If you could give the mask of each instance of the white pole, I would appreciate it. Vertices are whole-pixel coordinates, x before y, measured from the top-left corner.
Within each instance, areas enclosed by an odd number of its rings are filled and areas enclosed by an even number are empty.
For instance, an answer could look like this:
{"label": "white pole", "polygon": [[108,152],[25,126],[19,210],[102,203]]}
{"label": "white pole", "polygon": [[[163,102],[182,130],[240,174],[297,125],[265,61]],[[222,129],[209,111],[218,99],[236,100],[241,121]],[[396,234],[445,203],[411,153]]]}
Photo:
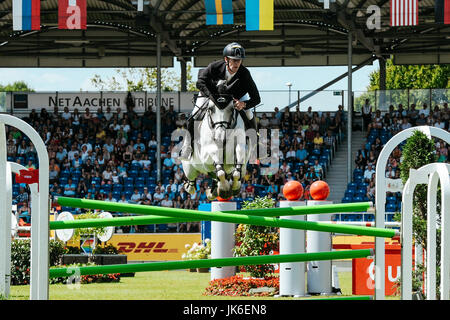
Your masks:
{"label": "white pole", "polygon": [[[307,292],[311,294],[319,294],[326,295],[333,294],[332,289],[332,275],[331,260],[326,260],[322,261],[312,261],[308,262],[307,279]],[[306,231],[307,245],[307,253],[331,251],[332,249],[332,244],[331,233],[312,231]],[[311,215],[307,215],[307,220],[315,222],[322,221],[327,221],[331,220],[331,214],[315,214]],[[313,206],[333,203],[332,201],[322,200],[307,200],[307,206]]]}
{"label": "white pole", "polygon": [[[235,223],[227,223],[211,221],[211,259],[220,258],[233,257],[233,249],[235,245],[234,235],[235,231]],[[221,279],[235,275],[235,266],[229,267],[215,267],[211,268],[211,280],[217,279]],[[211,204],[211,212],[236,210],[237,206],[236,202],[214,201]]]}
{"label": "white pole", "polygon": [[427,300],[436,300],[436,217],[437,195],[437,184],[439,180],[439,176],[437,172],[431,174],[429,178],[427,193],[427,237],[426,260],[426,296]]}
{"label": "white pole", "polygon": [[[33,144],[37,152],[39,164],[39,199],[37,209],[32,211],[32,221],[31,242],[38,244],[31,249],[37,250],[37,254],[32,252],[31,257],[31,268],[35,270],[37,274],[37,290],[35,294],[30,290],[30,299],[35,300],[48,300],[48,287],[49,251],[48,247],[49,239],[49,208],[48,204],[49,194],[49,159],[46,147],[40,136],[33,127],[24,121],[16,117],[6,114],[0,114],[0,123],[6,124],[17,128],[29,138]],[[1,168],[6,163],[6,159],[0,159],[0,174],[3,174]],[[7,138],[0,135],[0,152],[2,149],[2,144]],[[0,157],[6,156],[6,145],[4,151],[0,153]],[[0,188],[1,198],[5,194]],[[4,253],[0,251],[0,258],[4,257]],[[10,231],[10,223],[8,226],[8,234]],[[37,262],[34,258],[37,257]],[[5,264],[1,263],[2,267]]]}
{"label": "white pole", "polygon": [[[305,288],[305,262],[296,262],[294,263],[280,263],[279,279],[280,283],[279,296],[289,296],[300,297],[306,295]],[[298,230],[286,228],[280,228],[280,254],[284,254],[305,253],[305,230]],[[284,201],[280,201],[280,208],[299,206],[304,206],[306,201],[290,201],[286,200]],[[282,216],[287,219],[304,221],[306,216],[300,215],[294,216]]]}
{"label": "white pole", "polygon": [[11,177],[11,173],[8,174],[7,158],[6,135],[5,124],[0,121],[0,183],[0,208],[0,295],[6,298],[9,298],[10,284],[11,248],[11,211],[12,213],[11,200],[8,204],[7,194],[8,194],[7,190],[12,187],[11,185],[11,181],[9,180],[10,185],[8,186],[7,176]]}

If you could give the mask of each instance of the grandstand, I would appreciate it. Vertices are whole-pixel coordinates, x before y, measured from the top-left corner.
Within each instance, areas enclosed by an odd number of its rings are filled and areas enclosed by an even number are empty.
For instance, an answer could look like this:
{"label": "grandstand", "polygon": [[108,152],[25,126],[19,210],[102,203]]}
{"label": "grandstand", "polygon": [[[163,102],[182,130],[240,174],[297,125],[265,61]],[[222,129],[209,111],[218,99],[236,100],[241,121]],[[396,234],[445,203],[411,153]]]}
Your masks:
{"label": "grandstand", "polygon": [[[176,142],[170,138],[173,131],[185,127],[187,114],[174,111],[173,106],[161,107],[161,159],[157,159],[156,116],[152,110],[136,110],[123,106],[115,109],[107,108],[105,113],[101,107],[94,112],[87,108],[83,110],[65,108],[61,112],[56,106],[51,113],[45,108],[22,115],[23,119],[29,123],[40,133],[47,146],[50,160],[50,196],[55,197],[60,195],[118,202],[126,202],[182,208],[197,209],[200,204],[209,202],[204,192],[212,182],[209,177],[202,175],[196,181],[198,192],[192,196],[183,189],[184,172],[174,149]],[[240,195],[234,198],[239,209],[244,201],[250,201],[257,197],[269,196],[278,202],[283,199],[282,188],[286,182],[293,179],[301,182],[306,191],[304,197],[309,199],[308,186],[316,180],[326,180],[332,169],[335,156],[343,146],[346,118],[340,107],[336,106],[336,112],[301,111],[281,111],[274,107],[274,112],[262,112],[257,114],[262,128],[280,129],[279,154],[275,155],[279,160],[279,171],[272,175],[263,175],[260,170],[268,165],[249,164]],[[393,135],[409,126],[422,124],[419,111],[392,114],[393,106],[388,113],[374,112],[371,120],[363,130],[366,135],[364,144],[356,154],[353,178],[346,187],[340,202],[375,201],[374,171],[378,155],[383,146]],[[28,138],[15,128],[8,128],[7,155],[9,161],[16,161],[28,167],[39,168],[36,153]],[[13,183],[13,198],[17,208],[18,219],[23,224],[30,223],[28,186]],[[449,114],[448,106],[444,104],[442,108],[434,108],[425,118],[426,124],[439,126],[448,130]],[[198,231],[200,226],[177,225],[177,227],[163,225],[130,229],[136,232]],[[392,221],[394,212],[400,211],[400,193],[391,191],[387,198],[386,210],[388,221]],[[386,173],[390,178],[398,178],[401,148],[397,148],[391,156]],[[338,220],[360,220],[373,221],[373,214],[359,215],[337,215]],[[448,146],[439,141],[436,148],[440,161],[448,162]],[[84,212],[80,209],[53,207],[58,211],[70,211],[75,214]],[[157,164],[160,160],[162,179],[158,180]],[[130,232],[128,228],[121,232]]]}

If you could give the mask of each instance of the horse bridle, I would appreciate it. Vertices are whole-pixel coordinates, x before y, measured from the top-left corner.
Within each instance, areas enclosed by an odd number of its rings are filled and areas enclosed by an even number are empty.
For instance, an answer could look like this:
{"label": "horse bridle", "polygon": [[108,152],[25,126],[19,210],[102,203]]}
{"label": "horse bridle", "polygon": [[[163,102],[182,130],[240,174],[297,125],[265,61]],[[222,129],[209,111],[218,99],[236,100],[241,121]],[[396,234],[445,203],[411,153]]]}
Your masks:
{"label": "horse bridle", "polygon": [[233,108],[233,111],[232,116],[231,116],[229,121],[221,121],[215,122],[212,120],[211,111],[211,107],[210,109],[209,107],[208,112],[209,125],[212,130],[216,129],[216,127],[223,127],[226,129],[232,129],[236,126],[237,120],[237,110]]}

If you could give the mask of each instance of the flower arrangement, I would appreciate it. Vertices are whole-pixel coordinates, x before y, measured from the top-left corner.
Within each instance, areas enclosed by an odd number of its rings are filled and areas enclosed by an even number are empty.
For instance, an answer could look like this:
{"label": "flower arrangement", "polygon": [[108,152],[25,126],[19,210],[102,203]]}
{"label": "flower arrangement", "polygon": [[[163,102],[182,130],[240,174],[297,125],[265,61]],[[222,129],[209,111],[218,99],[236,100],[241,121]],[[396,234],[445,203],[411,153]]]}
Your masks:
{"label": "flower arrangement", "polygon": [[190,244],[186,244],[185,247],[188,251],[182,255],[182,259],[185,260],[190,260],[209,259],[211,256],[211,240],[209,239],[205,239],[204,244],[194,243],[193,242],[192,247]]}
{"label": "flower arrangement", "polygon": [[[235,233],[235,241],[236,245],[234,249],[234,256],[251,256],[268,255],[275,251],[279,251],[279,231],[277,228],[261,226],[245,225],[239,224]],[[263,278],[267,275],[272,274],[275,270],[273,264],[265,264],[263,265],[249,265],[241,267],[242,272],[243,271],[249,272],[251,277]],[[266,197],[257,197],[252,201],[245,201],[242,205],[242,210],[249,210],[263,208],[271,208],[275,207],[274,199]]]}
{"label": "flower arrangement", "polygon": [[[222,279],[217,279],[210,281],[208,286],[203,294],[205,295],[238,296],[271,296],[279,294],[279,277],[267,277],[260,279],[250,278],[246,279],[239,275],[234,276]],[[266,290],[257,291],[258,288],[265,288]]]}

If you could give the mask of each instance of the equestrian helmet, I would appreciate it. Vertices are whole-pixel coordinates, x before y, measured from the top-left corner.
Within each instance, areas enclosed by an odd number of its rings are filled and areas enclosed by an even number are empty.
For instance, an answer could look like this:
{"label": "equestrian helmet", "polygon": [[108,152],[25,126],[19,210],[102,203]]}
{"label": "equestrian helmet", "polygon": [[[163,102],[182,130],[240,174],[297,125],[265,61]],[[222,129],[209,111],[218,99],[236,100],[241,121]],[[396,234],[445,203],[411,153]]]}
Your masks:
{"label": "equestrian helmet", "polygon": [[241,45],[236,42],[234,42],[229,44],[224,48],[223,53],[223,57],[227,57],[233,59],[244,59],[245,57],[245,50]]}

